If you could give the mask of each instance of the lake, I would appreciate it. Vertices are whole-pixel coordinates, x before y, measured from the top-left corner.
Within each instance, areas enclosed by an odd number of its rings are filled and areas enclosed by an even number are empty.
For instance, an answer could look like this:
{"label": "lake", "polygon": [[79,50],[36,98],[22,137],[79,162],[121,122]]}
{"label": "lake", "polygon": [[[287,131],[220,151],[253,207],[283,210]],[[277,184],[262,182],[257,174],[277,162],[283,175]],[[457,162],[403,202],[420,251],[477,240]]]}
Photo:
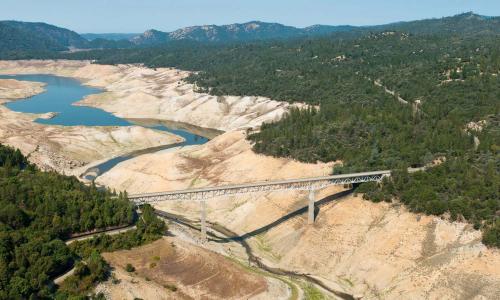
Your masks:
{"label": "lake", "polygon": [[145,153],[163,150],[168,148],[203,144],[210,140],[206,137],[212,137],[218,134],[217,131],[201,128],[180,123],[151,120],[129,120],[117,117],[112,114],[100,109],[91,107],[72,105],[89,95],[101,93],[101,89],[86,86],[76,79],[52,75],[38,74],[33,75],[0,75],[0,79],[13,79],[25,81],[45,82],[45,92],[28,98],[18,100],[3,104],[8,108],[17,112],[41,114],[51,112],[58,113],[55,117],[48,119],[35,119],[36,123],[51,125],[74,126],[140,126],[170,133],[183,137],[185,141],[179,144],[162,146],[139,151],[115,158],[92,168],[93,173],[97,176],[107,171],[120,162]]}

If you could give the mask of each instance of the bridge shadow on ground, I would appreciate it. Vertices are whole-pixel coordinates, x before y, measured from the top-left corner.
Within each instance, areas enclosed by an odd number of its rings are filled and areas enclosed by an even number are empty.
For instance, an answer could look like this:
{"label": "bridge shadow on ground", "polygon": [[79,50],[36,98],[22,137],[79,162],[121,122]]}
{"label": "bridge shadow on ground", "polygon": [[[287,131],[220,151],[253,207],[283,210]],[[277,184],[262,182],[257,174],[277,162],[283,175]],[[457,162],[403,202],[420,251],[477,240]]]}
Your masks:
{"label": "bridge shadow on ground", "polygon": [[[240,241],[245,240],[258,235],[264,233],[277,226],[293,218],[301,215],[307,213],[308,209],[308,205],[303,207],[288,214],[264,226],[250,232],[244,234],[240,236],[231,236],[227,238],[223,238],[218,240],[213,241],[217,242]],[[349,189],[332,195],[330,195],[315,202],[315,207],[314,218],[316,218],[320,211],[321,207],[335,200],[337,200],[349,195],[353,192],[353,189]]]}
{"label": "bridge shadow on ground", "polygon": [[[216,223],[208,222],[215,230],[221,232],[228,237],[221,237],[209,232],[207,233],[211,241],[222,243],[226,243],[232,241],[242,241],[266,232],[275,227],[293,218],[301,215],[307,213],[308,209],[307,205],[290,213],[264,226],[239,236],[235,233],[224,227]],[[200,230],[200,226],[195,223],[199,223],[188,219],[181,216],[158,210],[156,210],[156,214],[160,216],[193,229]],[[331,202],[342,198],[352,193],[354,189],[349,189],[323,198],[315,202],[315,209],[314,218],[316,218],[320,211],[321,207]]]}

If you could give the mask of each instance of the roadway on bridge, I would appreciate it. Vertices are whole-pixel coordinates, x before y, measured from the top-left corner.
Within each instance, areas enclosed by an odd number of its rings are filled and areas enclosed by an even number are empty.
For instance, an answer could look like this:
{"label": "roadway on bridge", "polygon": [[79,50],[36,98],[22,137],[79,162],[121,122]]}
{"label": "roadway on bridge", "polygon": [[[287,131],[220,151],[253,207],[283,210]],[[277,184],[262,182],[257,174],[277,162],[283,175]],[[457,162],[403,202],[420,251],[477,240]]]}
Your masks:
{"label": "roadway on bridge", "polygon": [[241,184],[219,186],[188,189],[170,191],[154,193],[134,194],[127,197],[139,204],[149,202],[148,199],[154,199],[154,201],[177,200],[203,200],[207,198],[211,198],[228,194],[246,193],[262,191],[285,190],[315,190],[323,188],[330,185],[357,183],[372,181],[380,181],[383,177],[390,176],[391,170],[384,170],[380,171],[376,171],[336,175],[317,177],[258,182]]}

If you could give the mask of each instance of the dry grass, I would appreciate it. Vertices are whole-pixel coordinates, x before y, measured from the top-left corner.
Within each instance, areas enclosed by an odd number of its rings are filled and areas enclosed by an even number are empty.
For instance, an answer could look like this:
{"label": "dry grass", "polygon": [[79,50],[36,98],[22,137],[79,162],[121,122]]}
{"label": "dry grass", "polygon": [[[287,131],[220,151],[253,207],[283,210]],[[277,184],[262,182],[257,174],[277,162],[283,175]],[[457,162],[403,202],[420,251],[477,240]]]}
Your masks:
{"label": "dry grass", "polygon": [[263,277],[249,272],[240,266],[215,253],[203,249],[171,238],[164,238],[151,244],[131,250],[127,250],[104,254],[105,259],[116,269],[123,268],[128,264],[132,264],[135,268],[135,274],[141,278],[147,278],[151,281],[169,290],[169,293],[176,293],[177,297],[216,299],[245,299],[263,292],[267,291],[267,283]]}

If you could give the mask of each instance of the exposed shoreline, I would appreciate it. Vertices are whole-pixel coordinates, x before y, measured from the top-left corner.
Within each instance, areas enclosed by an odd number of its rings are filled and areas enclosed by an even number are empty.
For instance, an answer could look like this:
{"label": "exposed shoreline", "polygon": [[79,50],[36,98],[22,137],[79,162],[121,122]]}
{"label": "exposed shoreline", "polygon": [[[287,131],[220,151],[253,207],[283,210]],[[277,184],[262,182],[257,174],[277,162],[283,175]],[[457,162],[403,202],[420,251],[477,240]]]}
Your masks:
{"label": "exposed shoreline", "polygon": [[0,99],[5,99],[5,101],[10,101],[32,97],[33,96],[45,92],[45,83],[29,81],[21,81],[13,79],[0,79]]}
{"label": "exposed shoreline", "polygon": [[169,68],[152,69],[134,65],[102,65],[92,64],[88,61],[48,60],[22,60],[18,61],[0,61],[0,74],[48,74],[76,78],[86,85],[103,89],[105,92],[89,96],[75,104],[89,106],[102,109],[124,119],[152,119],[179,122],[194,125],[200,127],[227,131],[259,127],[262,123],[278,120],[293,106],[301,107],[305,104],[291,104],[262,97],[244,96],[213,96],[208,94],[195,92],[193,85],[182,80],[188,76],[190,72]]}
{"label": "exposed shoreline", "polygon": [[[99,108],[137,124],[162,122],[179,126],[203,136],[212,138],[225,131],[244,128],[257,128],[264,122],[276,120],[289,110],[290,104],[271,100],[263,97],[217,97],[195,92],[193,85],[185,83],[183,79],[188,76],[189,72],[165,68],[154,70],[143,67],[128,65],[93,65],[89,61],[41,60],[26,60],[24,61],[0,61],[0,74],[10,75],[31,74],[48,74],[73,78],[85,85],[100,88],[104,92],[88,96],[74,104]],[[79,176],[88,173],[92,167],[101,164],[106,161],[141,151],[177,143],[173,141],[162,145],[158,144],[143,145],[118,152],[113,150],[113,156],[98,156],[86,161],[67,158],[56,151],[41,159],[32,160],[44,169],[53,169],[63,173]],[[39,160],[56,160],[58,163],[44,163]],[[45,114],[42,118],[50,118],[54,114]],[[12,146],[19,147],[15,142]],[[39,145],[34,149],[40,149]],[[30,153],[22,149],[26,153]]]}
{"label": "exposed shoreline", "polygon": [[[166,133],[137,126],[125,127],[93,127],[75,126],[69,127],[61,126],[39,125],[30,120],[22,119],[18,115],[16,120],[7,117],[0,122],[0,127],[3,127],[2,123],[12,121],[6,126],[7,130],[0,129],[0,141],[15,148],[19,148],[23,154],[27,155],[30,161],[35,164],[43,170],[53,170],[66,175],[80,175],[79,169],[99,161],[104,161],[139,150],[178,143],[182,142],[182,138]],[[0,117],[4,118],[6,114],[3,106],[0,110]]]}
{"label": "exposed shoreline", "polygon": [[142,149],[174,144],[182,142],[183,138],[172,134],[138,126],[119,127],[113,126],[72,126],[44,125],[34,122],[36,118],[52,118],[56,113],[34,114],[15,112],[7,108],[2,104],[15,100],[33,96],[45,91],[43,83],[17,80],[13,79],[1,80],[0,81],[0,96],[11,99],[0,100],[0,142],[19,149],[28,157],[30,161],[38,166],[43,170],[54,170],[65,175],[78,175],[78,169],[96,161],[108,159]]}

